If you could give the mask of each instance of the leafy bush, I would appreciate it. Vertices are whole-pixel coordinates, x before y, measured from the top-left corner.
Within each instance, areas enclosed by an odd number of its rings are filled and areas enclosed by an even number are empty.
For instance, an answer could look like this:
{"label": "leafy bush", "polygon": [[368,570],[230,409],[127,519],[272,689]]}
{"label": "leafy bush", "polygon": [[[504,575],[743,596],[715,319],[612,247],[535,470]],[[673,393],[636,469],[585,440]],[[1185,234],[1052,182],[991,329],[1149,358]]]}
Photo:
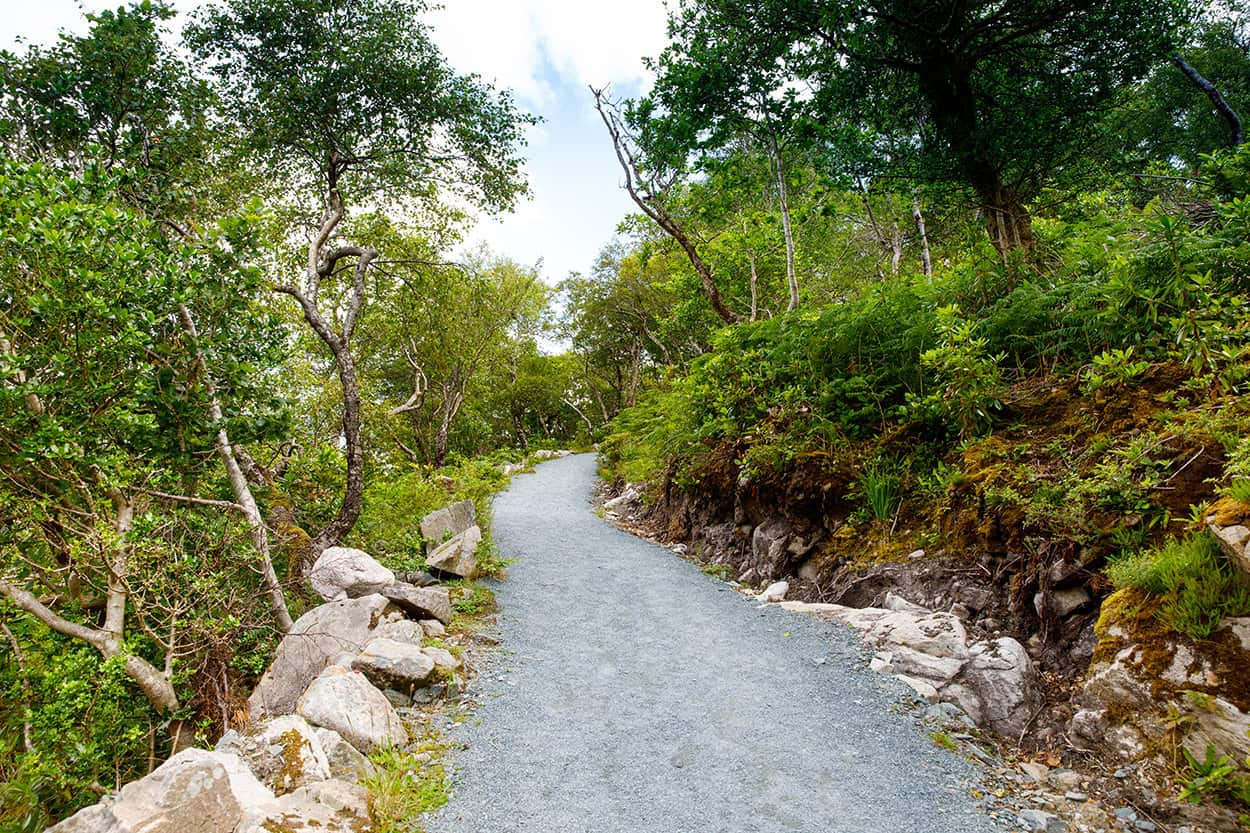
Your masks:
{"label": "leafy bush", "polygon": [[1226,617],[1250,615],[1250,584],[1224,557],[1218,545],[1209,535],[1199,534],[1183,540],[1174,540],[1156,549],[1121,556],[1108,564],[1107,575],[1118,588],[1137,588],[1162,598],[1159,620],[1170,629],[1197,639],[1208,638]]}

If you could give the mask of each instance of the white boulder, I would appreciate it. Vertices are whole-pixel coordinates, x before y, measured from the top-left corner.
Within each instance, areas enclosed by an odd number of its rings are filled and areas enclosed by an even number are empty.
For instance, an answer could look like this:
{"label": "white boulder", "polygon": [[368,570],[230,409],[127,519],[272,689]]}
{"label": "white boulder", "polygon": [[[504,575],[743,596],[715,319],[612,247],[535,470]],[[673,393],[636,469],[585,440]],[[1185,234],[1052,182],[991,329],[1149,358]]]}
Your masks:
{"label": "white boulder", "polygon": [[331,666],[314,680],[298,702],[298,713],[314,725],[334,730],[361,752],[368,754],[377,748],[388,745],[398,746],[408,742],[408,735],[398,715],[385,696],[362,675],[338,666]]}
{"label": "white boulder", "polygon": [[360,598],[327,603],[302,615],[281,641],[270,666],[249,698],[249,707],[253,718],[293,713],[300,697],[314,678],[346,652],[355,656],[373,637],[373,632],[389,603],[382,595],[370,595]]}
{"label": "white boulder", "polygon": [[49,830],[56,833],[230,833],[260,817],[274,806],[275,795],[258,780],[236,756],[230,753],[191,748],[172,757],[147,776],[123,787],[113,799],[83,810]]}
{"label": "white boulder", "polygon": [[308,578],[315,591],[329,602],[345,598],[356,598],[375,593],[395,581],[395,574],[362,550],[345,547],[330,547],[323,551],[314,564]]}
{"label": "white boulder", "polygon": [[473,525],[441,545],[427,557],[427,567],[433,569],[471,579],[477,575],[478,569],[476,554],[482,539],[482,533],[480,527]]}
{"label": "white boulder", "polygon": [[756,600],[765,603],[778,603],[784,601],[786,595],[789,589],[789,584],[785,581],[780,581],[769,585],[764,591],[756,596]]}
{"label": "white boulder", "polygon": [[218,751],[234,752],[245,762],[256,777],[277,795],[285,794],[308,784],[331,778],[330,767],[319,737],[305,719],[297,715],[285,715],[255,723],[242,733],[228,732],[216,746]]}
{"label": "white boulder", "polygon": [[435,660],[426,654],[419,644],[382,637],[373,639],[351,663],[352,668],[362,673],[378,688],[408,692],[427,683],[434,671],[436,665]]}

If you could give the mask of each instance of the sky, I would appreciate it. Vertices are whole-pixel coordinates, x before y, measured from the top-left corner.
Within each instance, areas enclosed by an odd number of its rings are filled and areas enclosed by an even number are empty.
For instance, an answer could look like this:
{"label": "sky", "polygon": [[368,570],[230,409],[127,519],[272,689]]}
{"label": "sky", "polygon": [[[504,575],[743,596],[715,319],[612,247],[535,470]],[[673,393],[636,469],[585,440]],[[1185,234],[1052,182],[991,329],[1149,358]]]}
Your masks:
{"label": "sky", "polygon": [[[598,251],[612,239],[617,224],[633,207],[620,187],[622,178],[605,131],[591,105],[588,85],[611,85],[616,96],[636,95],[651,83],[641,58],[658,54],[666,41],[664,0],[630,0],[614,4],[580,0],[443,0],[444,7],[427,16],[436,40],[453,67],[514,91],[519,106],[544,120],[528,132],[527,171],[533,196],[508,216],[481,219],[471,233],[469,246],[485,242],[493,251],[530,265],[543,261],[543,277],[553,285],[572,272],[588,272]],[[50,44],[61,29],[84,32],[83,12],[116,7],[122,0],[42,0],[9,4],[0,20],[0,48],[14,49],[19,37],[29,43]],[[192,10],[200,0],[174,0],[180,11]]]}

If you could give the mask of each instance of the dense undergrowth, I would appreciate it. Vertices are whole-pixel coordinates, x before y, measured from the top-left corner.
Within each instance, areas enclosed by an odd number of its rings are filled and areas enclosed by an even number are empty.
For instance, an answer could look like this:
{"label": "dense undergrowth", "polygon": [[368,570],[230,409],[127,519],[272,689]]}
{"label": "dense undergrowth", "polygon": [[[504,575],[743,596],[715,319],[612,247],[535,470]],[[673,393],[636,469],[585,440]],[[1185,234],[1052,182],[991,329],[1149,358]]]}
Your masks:
{"label": "dense undergrowth", "polygon": [[[230,617],[228,609],[203,628],[215,635],[217,646],[199,667],[185,667],[176,679],[188,707],[179,715],[159,715],[136,694],[118,661],[106,662],[91,648],[25,619],[12,622],[13,637],[23,650],[0,652],[0,788],[0,831],[36,831],[100,799],[106,792],[147,773],[167,755],[169,719],[189,718],[199,744],[210,746],[226,725],[237,724],[246,713],[246,695],[271,658],[279,636],[270,628]],[[394,570],[417,570],[425,566],[419,520],[430,512],[459,500],[474,500],[484,535],[478,558],[486,574],[500,574],[506,565],[496,556],[489,529],[491,498],[509,483],[501,465],[525,460],[524,452],[502,450],[491,455],[458,461],[435,471],[413,470],[373,479],[366,495],[365,510],[348,544],[366,549]],[[411,756],[430,752],[438,743],[429,739],[429,749],[394,754],[382,761],[377,783],[379,825],[385,820],[396,830],[406,808],[419,805],[428,810],[446,797],[446,775],[439,764],[424,768]],[[311,511],[318,511],[318,499],[330,505],[335,497],[335,469],[319,469],[314,459],[295,462],[284,485]],[[453,629],[470,628],[494,607],[490,591],[472,582],[453,582]],[[291,587],[292,611],[296,615],[317,603],[310,593]]]}
{"label": "dense undergrowth", "polygon": [[[669,376],[618,417],[602,448],[610,477],[692,491],[728,463],[739,475],[767,482],[801,479],[843,504],[847,523],[842,557],[847,560],[899,557],[917,547],[983,552],[995,526],[1005,548],[1027,551],[1046,541],[1073,542],[1121,559],[1109,575],[1118,583],[1141,583],[1163,594],[1175,579],[1142,579],[1202,569],[1195,559],[1174,559],[1179,544],[1167,543],[1201,525],[1201,507],[1220,491],[1244,495],[1250,470],[1250,411],[1242,401],[1250,338],[1245,314],[1250,291],[1250,210],[1243,152],[1211,158],[1204,175],[1222,187],[1161,194],[1139,205],[1110,192],[1089,195],[1053,216],[1038,219],[1036,256],[1004,262],[975,247],[928,278],[918,276],[870,285],[844,302],[721,330],[713,337],[712,350]],[[1232,578],[1188,592],[1184,606],[1204,595],[1225,614],[1250,613]],[[1194,611],[1174,615],[1177,628],[1201,636],[1210,616]]]}

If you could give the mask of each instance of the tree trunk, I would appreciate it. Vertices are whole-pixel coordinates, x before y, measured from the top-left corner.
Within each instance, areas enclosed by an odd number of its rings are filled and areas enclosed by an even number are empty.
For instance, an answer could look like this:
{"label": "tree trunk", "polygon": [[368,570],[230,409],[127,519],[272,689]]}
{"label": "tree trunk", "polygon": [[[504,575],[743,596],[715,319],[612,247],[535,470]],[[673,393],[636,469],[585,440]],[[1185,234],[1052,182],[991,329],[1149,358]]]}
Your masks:
{"label": "tree trunk", "polygon": [[68,621],[44,605],[28,591],[0,580],[0,595],[7,597],[19,608],[25,611],[50,628],[64,635],[79,639],[95,647],[106,660],[124,656],[123,667],[128,676],[135,682],[151,704],[163,713],[175,711],[179,706],[175,689],[167,676],[143,658],[125,651],[123,639],[105,630],[99,630]]}
{"label": "tree trunk", "polygon": [[219,427],[215,439],[215,451],[227,473],[232,492],[249,529],[250,538],[260,560],[262,576],[277,625],[283,634],[288,632],[293,624],[281,585],[272,561],[267,528],[242,468],[237,459],[225,427],[224,416],[217,393],[217,389],[198,343],[198,331],[188,308],[180,304],[179,313],[184,327],[195,345],[195,357],[208,397],[209,418]]}
{"label": "tree trunk", "polygon": [[927,277],[932,276],[932,261],[925,219],[917,196],[913,194],[913,215],[921,245],[921,262],[923,275]]}
{"label": "tree trunk", "polygon": [[1031,215],[1012,189],[999,185],[998,187],[979,193],[982,205],[986,230],[995,248],[1005,261],[1010,252],[1018,250],[1031,250],[1034,241]]}
{"label": "tree trunk", "polygon": [[[775,134],[770,131],[768,135],[769,147],[773,161],[777,180],[779,204],[784,234],[789,296],[788,311],[794,311],[799,306],[799,291],[795,263],[795,248],[790,211],[788,203],[788,188],[786,180],[786,170]],[[752,315],[754,320],[755,308]]]}
{"label": "tree trunk", "polygon": [[693,240],[661,203],[666,190],[660,186],[648,187],[647,180],[636,160],[634,148],[624,126],[612,105],[605,103],[602,90],[592,89],[596,108],[609,132],[620,165],[625,176],[625,189],[637,207],[678,243],[697,274],[704,292],[717,316],[730,325],[740,323],[744,319],[727,306],[716,283],[710,266],[702,259]]}
{"label": "tree trunk", "polygon": [[335,357],[344,400],[342,426],[345,455],[346,480],[343,498],[336,516],[313,540],[314,558],[327,548],[340,545],[354,526],[363,508],[364,470],[364,460],[361,425],[359,386],[353,357],[347,344],[336,338],[336,344],[330,345]]}

